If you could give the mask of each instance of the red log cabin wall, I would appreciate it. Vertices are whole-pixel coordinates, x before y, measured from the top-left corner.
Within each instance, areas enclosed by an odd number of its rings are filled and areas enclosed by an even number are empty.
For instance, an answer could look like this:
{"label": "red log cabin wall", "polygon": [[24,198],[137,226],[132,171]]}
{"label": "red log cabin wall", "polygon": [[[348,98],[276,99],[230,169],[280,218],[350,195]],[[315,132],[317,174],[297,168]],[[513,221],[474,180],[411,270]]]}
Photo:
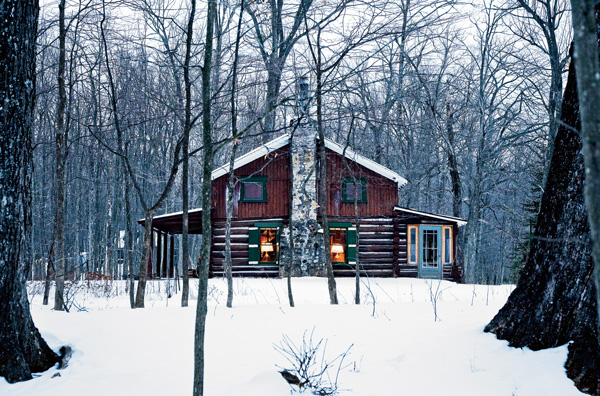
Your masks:
{"label": "red log cabin wall", "polygon": [[[254,226],[254,222],[277,222],[287,226],[289,215],[290,185],[291,181],[290,170],[289,144],[234,170],[236,177],[249,176],[267,176],[267,202],[239,202],[241,184],[237,184],[234,196],[234,206],[231,233],[232,269],[235,276],[257,276],[262,277],[279,276],[279,269],[277,265],[249,265],[249,228]],[[212,199],[214,203],[213,220],[213,237],[211,253],[210,276],[224,276],[224,271],[226,210],[228,175],[224,175],[213,181],[212,190]]]}
{"label": "red log cabin wall", "polygon": [[[289,217],[290,185],[290,170],[289,145],[281,148],[235,170],[235,175],[239,177],[244,176],[267,176],[267,202],[238,202],[240,189],[240,182],[236,186],[236,191],[234,195],[234,205],[233,218],[239,219]],[[212,192],[212,197],[215,207],[213,214],[213,219],[226,219],[226,189],[228,181],[228,175],[224,175],[213,181]]]}
{"label": "red log cabin wall", "polygon": [[[366,203],[358,203],[358,216],[361,224],[357,227],[359,244],[358,253],[358,259],[362,275],[377,276],[394,276],[396,266],[400,253],[394,243],[395,233],[393,218],[394,214],[393,207],[398,204],[398,187],[397,183],[353,161],[344,158],[339,154],[327,148],[328,210],[328,217],[330,222],[347,222],[356,224],[354,203],[343,202],[343,179],[366,179]],[[334,276],[354,276],[355,271],[354,267],[347,264],[334,264]]]}
{"label": "red log cabin wall", "polygon": [[340,155],[330,150],[327,150],[327,161],[328,197],[328,216],[351,217],[355,217],[354,207],[354,203],[348,203],[342,202],[342,181],[353,177],[366,179],[367,189],[367,203],[358,203],[359,217],[393,217],[393,207],[398,204],[398,186],[396,182],[385,177],[357,163],[347,159],[346,160]]}
{"label": "red log cabin wall", "polygon": [[[327,154],[328,202],[329,221],[355,223],[354,203],[342,203],[342,180],[354,177],[367,180],[367,203],[358,203],[360,224],[357,228],[359,242],[358,255],[361,273],[371,276],[393,276],[418,277],[418,266],[407,264],[407,247],[406,228],[407,224],[428,224],[429,220],[418,216],[407,216],[403,214],[394,213],[393,207],[398,204],[398,190],[397,183],[374,172],[350,160],[345,165],[342,156],[328,149]],[[239,168],[235,172],[236,176],[267,176],[267,202],[238,203],[240,188],[239,182],[234,197],[234,210],[232,226],[232,249],[233,271],[236,276],[279,276],[279,269],[277,265],[249,265],[248,230],[256,222],[277,222],[287,226],[289,217],[291,178],[289,154],[289,146],[285,146],[273,152]],[[214,203],[212,256],[210,272],[211,276],[222,276],[224,259],[227,174],[213,181],[212,199]],[[354,276],[354,269],[346,264],[336,264],[334,271],[336,276]],[[444,265],[443,278],[448,279],[452,277],[450,266]],[[454,246],[456,250],[456,226],[454,226]]]}

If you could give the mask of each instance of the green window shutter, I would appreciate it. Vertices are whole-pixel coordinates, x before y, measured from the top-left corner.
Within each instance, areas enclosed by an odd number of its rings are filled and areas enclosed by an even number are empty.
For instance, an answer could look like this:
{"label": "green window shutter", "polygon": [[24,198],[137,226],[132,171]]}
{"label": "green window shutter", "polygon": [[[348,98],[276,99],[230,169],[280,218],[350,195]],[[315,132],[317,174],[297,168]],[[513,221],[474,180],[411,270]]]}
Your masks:
{"label": "green window shutter", "polygon": [[260,234],[258,227],[250,227],[248,232],[249,238],[249,265],[258,265],[260,256],[259,250]]}
{"label": "green window shutter", "polygon": [[347,234],[348,254],[347,253],[348,260],[348,264],[356,265],[357,257],[357,232],[356,227],[349,227],[347,230]]}

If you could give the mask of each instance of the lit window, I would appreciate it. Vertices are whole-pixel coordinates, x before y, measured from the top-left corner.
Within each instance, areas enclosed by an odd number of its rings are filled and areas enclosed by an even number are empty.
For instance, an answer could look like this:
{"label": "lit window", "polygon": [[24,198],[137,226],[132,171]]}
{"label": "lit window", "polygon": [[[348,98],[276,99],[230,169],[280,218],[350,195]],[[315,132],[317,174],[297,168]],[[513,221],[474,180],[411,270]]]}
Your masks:
{"label": "lit window", "polygon": [[342,183],[342,202],[349,203],[354,203],[355,201],[359,203],[367,203],[367,198],[366,179],[344,179]]}
{"label": "lit window", "polygon": [[333,263],[340,262],[346,262],[347,256],[347,240],[346,236],[347,230],[346,228],[330,228],[330,237],[331,255],[331,259]]}
{"label": "lit window", "polygon": [[241,178],[240,202],[267,202],[267,188],[266,190],[267,176],[254,176],[254,177]]}
{"label": "lit window", "polygon": [[277,245],[277,228],[260,228],[260,260],[258,260],[262,263],[272,263],[276,261]]}

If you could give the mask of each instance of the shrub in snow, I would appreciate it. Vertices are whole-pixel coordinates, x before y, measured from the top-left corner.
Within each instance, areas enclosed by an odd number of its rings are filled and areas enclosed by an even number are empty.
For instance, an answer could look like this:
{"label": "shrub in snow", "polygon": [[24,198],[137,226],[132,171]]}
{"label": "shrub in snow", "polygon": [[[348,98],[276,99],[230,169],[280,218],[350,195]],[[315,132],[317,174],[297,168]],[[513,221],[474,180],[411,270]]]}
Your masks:
{"label": "shrub in snow", "polygon": [[291,385],[294,392],[301,393],[308,391],[315,395],[319,395],[324,396],[337,394],[339,390],[338,381],[340,372],[349,366],[344,366],[344,361],[353,345],[347,348],[345,352],[341,353],[331,360],[326,360],[327,339],[320,338],[316,343],[313,339],[314,327],[309,336],[305,330],[300,344],[296,345],[287,335],[283,335],[282,339],[278,344],[274,344],[274,348],[287,360],[287,367],[276,366],[282,370],[279,371],[283,378]]}

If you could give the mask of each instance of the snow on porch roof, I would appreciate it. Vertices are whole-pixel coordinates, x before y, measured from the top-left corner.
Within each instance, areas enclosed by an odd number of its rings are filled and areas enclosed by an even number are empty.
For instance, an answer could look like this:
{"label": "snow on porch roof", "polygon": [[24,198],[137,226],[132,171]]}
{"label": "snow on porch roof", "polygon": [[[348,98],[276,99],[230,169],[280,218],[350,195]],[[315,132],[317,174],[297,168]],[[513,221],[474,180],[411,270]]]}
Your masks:
{"label": "snow on porch roof", "polygon": [[464,219],[456,217],[441,215],[424,212],[406,208],[395,206],[393,211],[398,211],[411,214],[447,221],[456,223],[460,227],[465,225],[468,223]]}
{"label": "snow on porch roof", "polygon": [[[174,212],[156,216],[153,219],[152,228],[164,232],[171,234],[181,234],[182,232],[183,212]],[[202,234],[202,209],[199,208],[188,210],[188,230],[189,234]],[[143,218],[137,221],[139,225],[144,225],[145,219]]]}
{"label": "snow on porch roof", "polygon": [[[344,147],[327,138],[325,140],[325,146],[329,149],[383,176],[394,181],[401,187],[407,183],[407,180],[395,172],[384,166],[377,163],[376,162],[361,155],[348,148],[344,149]],[[285,134],[264,144],[244,155],[237,158],[234,163],[234,170],[270,153],[290,143],[290,134]],[[226,164],[212,171],[212,179],[214,180],[228,173],[230,164]]]}

